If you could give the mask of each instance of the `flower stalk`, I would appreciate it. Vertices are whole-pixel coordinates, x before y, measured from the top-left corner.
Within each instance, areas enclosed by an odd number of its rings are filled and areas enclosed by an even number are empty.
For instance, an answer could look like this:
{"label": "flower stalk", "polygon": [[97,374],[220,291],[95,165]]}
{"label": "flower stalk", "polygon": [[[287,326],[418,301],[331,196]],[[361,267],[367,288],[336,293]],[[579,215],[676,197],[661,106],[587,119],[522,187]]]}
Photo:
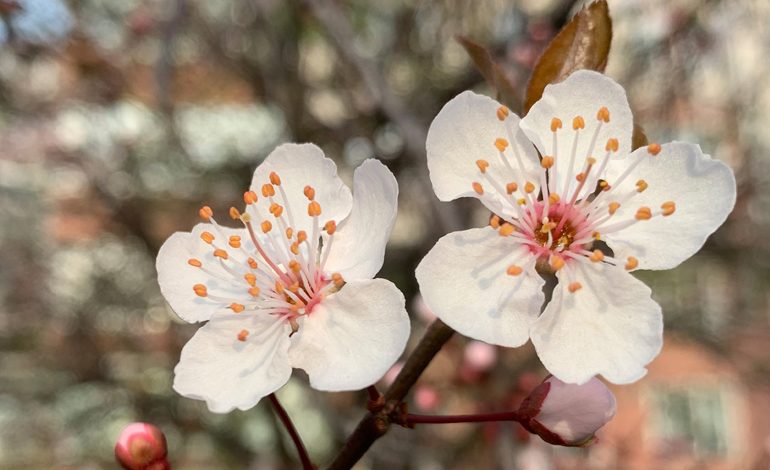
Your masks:
{"label": "flower stalk", "polygon": [[312,462],[302,440],[293,423],[290,417],[279,401],[275,394],[271,392],[268,396],[270,402],[276,414],[284,426],[295,446],[302,465],[303,470],[312,470],[316,468]]}

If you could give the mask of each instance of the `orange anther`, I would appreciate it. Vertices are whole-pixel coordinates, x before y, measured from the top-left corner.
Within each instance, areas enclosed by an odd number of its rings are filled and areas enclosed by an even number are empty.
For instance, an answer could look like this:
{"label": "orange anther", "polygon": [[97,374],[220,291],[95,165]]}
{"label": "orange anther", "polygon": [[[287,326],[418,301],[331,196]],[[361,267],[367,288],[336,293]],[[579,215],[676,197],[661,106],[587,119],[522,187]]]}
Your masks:
{"label": "orange anther", "polygon": [[500,121],[504,121],[508,116],[510,112],[508,108],[505,106],[501,106],[496,110],[497,117]]}
{"label": "orange anther", "polygon": [[199,209],[199,216],[204,220],[208,221],[213,216],[213,212],[211,208],[208,206],[204,206]]}
{"label": "orange anther", "polygon": [[526,193],[532,193],[535,189],[535,185],[531,182],[526,182],[525,186],[524,188]]}
{"label": "orange anther", "polygon": [[240,313],[245,310],[245,306],[241,304],[237,303],[230,303],[229,308],[235,313]]}
{"label": "orange anther", "polygon": [[299,283],[297,282],[295,282],[286,288],[291,292],[294,293],[298,292],[299,288]]}
{"label": "orange anther", "polygon": [[669,216],[674,213],[676,209],[676,204],[672,201],[666,201],[668,202],[664,202],[661,206],[663,216]]}
{"label": "orange anther", "polygon": [[626,270],[631,270],[635,269],[638,265],[639,264],[638,259],[632,256],[627,257],[627,262],[624,266]]}
{"label": "orange anther", "polygon": [[247,339],[249,335],[249,332],[246,330],[244,329],[240,331],[237,336],[238,341],[245,342]]}
{"label": "orange anther", "polygon": [[549,263],[553,271],[557,271],[564,267],[565,264],[565,260],[560,256],[556,255],[552,255],[550,258]]}
{"label": "orange anther", "polygon": [[597,119],[606,123],[610,122],[610,113],[607,107],[601,107],[597,113]]}
{"label": "orange anther", "polygon": [[332,220],[330,220],[324,225],[324,229],[329,235],[333,235],[336,231],[336,222]]}
{"label": "orange anther", "polygon": [[260,293],[260,289],[257,287],[252,287],[248,289],[248,293],[253,297],[258,297]]}
{"label": "orange anther", "polygon": [[303,192],[306,197],[310,200],[313,200],[315,196],[315,189],[310,186],[305,186]]}
{"label": "orange anther", "polygon": [[495,147],[501,152],[505,151],[509,144],[507,140],[502,138],[497,138],[494,143]]}
{"label": "orange anther", "polygon": [[293,236],[293,229],[290,227],[288,227],[285,232],[286,236],[287,239],[291,239]]}
{"label": "orange anther", "polygon": [[216,257],[226,260],[229,258],[228,254],[225,250],[221,249],[215,249],[213,255]]}
{"label": "orange anther", "polygon": [[649,152],[652,156],[658,155],[661,150],[661,145],[656,143],[652,143],[647,146],[648,153]]}
{"label": "orange anther", "polygon": [[512,265],[507,268],[506,272],[507,274],[512,276],[516,276],[520,275],[523,271],[523,267],[516,265]]}
{"label": "orange anther", "polygon": [[586,164],[587,162],[588,166],[592,166],[596,164],[597,162],[597,160],[593,157],[589,157],[586,160]]}
{"label": "orange anther", "polygon": [[297,242],[300,243],[305,242],[303,241],[307,240],[307,234],[304,230],[300,230],[297,234]]}
{"label": "orange anther", "polygon": [[275,209],[272,212],[275,218],[280,218],[283,212],[283,206],[279,205],[276,205]]}
{"label": "orange anther", "polygon": [[207,231],[205,231],[201,233],[200,238],[205,242],[209,244],[211,244],[214,240],[215,239],[214,235]]}
{"label": "orange anther", "polygon": [[549,200],[550,204],[555,204],[559,202],[560,201],[560,197],[559,194],[555,193],[551,193],[549,196]]}
{"label": "orange anther", "polygon": [[645,191],[648,187],[648,183],[644,180],[640,178],[635,184],[637,188],[637,192],[641,193],[641,192]]}
{"label": "orange anther", "polygon": [[270,221],[266,220],[261,223],[261,229],[263,232],[264,233],[268,233],[272,228],[272,224]]}
{"label": "orange anther", "polygon": [[279,294],[283,294],[285,289],[284,284],[279,280],[278,279],[275,283],[275,292]]}
{"label": "orange anther", "polygon": [[201,284],[195,284],[193,287],[195,294],[201,297],[206,297],[207,295],[207,289],[205,285]]}
{"label": "orange anther", "polygon": [[331,278],[334,283],[337,287],[341,287],[344,283],[344,279],[341,274],[340,274],[336,272],[332,274]]}
{"label": "orange anther", "polygon": [[511,182],[506,185],[506,191],[509,195],[517,191],[518,190],[518,186],[517,183],[513,182]]}
{"label": "orange anther", "polygon": [[605,255],[604,254],[601,250],[595,249],[589,257],[589,259],[593,262],[600,262],[604,259]]}
{"label": "orange anther", "polygon": [[308,205],[308,215],[314,217],[320,216],[321,212],[321,207],[319,203],[317,201],[313,200]]}
{"label": "orange anther", "polygon": [[297,244],[296,242],[291,244],[290,249],[291,252],[296,255],[299,254],[298,242]]}
{"label": "orange anther", "polygon": [[601,236],[600,232],[596,231],[595,230],[592,234],[592,238],[594,238],[596,240],[601,240]]}
{"label": "orange anther", "polygon": [[258,264],[256,260],[254,258],[250,257],[247,260],[247,262],[251,269],[256,269],[258,268]]}
{"label": "orange anther", "polygon": [[479,195],[483,195],[484,191],[482,185],[478,182],[473,182],[472,185],[473,190]]}
{"label": "orange anther", "polygon": [[638,209],[634,217],[638,220],[648,220],[653,216],[649,207],[645,207],[643,206]]}
{"label": "orange anther", "polygon": [[573,120],[573,128],[574,130],[583,129],[585,128],[585,122],[582,116],[576,116]]}
{"label": "orange anther", "polygon": [[544,156],[541,161],[541,167],[545,168],[546,169],[550,169],[554,164],[554,158],[550,156]]}
{"label": "orange anther", "polygon": [[279,206],[277,203],[273,202],[272,201],[269,207],[269,211],[272,215],[276,211]]}
{"label": "orange anther", "polygon": [[295,260],[291,260],[288,265],[289,269],[295,273],[299,273],[301,269],[300,263]]}
{"label": "orange anther", "polygon": [[582,284],[579,282],[572,282],[568,285],[568,289],[570,293],[574,293],[581,289],[582,288]]}
{"label": "orange anther", "polygon": [[233,220],[237,220],[239,219],[241,215],[237,208],[233,207],[232,206],[229,210],[229,214],[230,216]]}
{"label": "orange anther", "polygon": [[522,205],[520,206],[526,205],[527,201],[526,202],[526,198],[520,198],[516,201],[518,203],[516,204]]}
{"label": "orange anther", "polygon": [[611,202],[608,206],[608,211],[610,215],[614,215],[621,205],[619,202]]}
{"label": "orange anther", "polygon": [[476,161],[476,164],[479,169],[481,173],[485,173],[486,171],[489,166],[489,162],[485,160],[481,159]]}
{"label": "orange anther", "polygon": [[229,245],[233,248],[240,248],[241,246],[241,237],[236,235],[234,235],[229,237]]}
{"label": "orange anther", "polygon": [[586,173],[584,172],[580,172],[575,177],[578,182],[582,182],[584,181],[586,177]]}
{"label": "orange anther", "polygon": [[277,173],[273,171],[269,174],[269,178],[270,182],[274,185],[279,186],[281,185],[281,180]]}
{"label": "orange anther", "polygon": [[198,268],[202,267],[202,264],[200,260],[193,258],[189,259],[188,260],[188,264],[194,267],[198,267]]}
{"label": "orange anther", "polygon": [[562,129],[562,121],[558,118],[554,117],[551,121],[550,127],[552,132],[554,132],[558,129]]}
{"label": "orange anther", "polygon": [[244,193],[243,198],[244,202],[247,204],[252,204],[256,203],[258,199],[257,194],[253,191],[248,191]]}
{"label": "orange anther", "polygon": [[610,138],[609,140],[608,138],[605,148],[605,150],[615,152],[617,152],[619,148],[619,143],[618,139],[614,138]]}
{"label": "orange anther", "polygon": [[273,185],[268,183],[265,184],[264,183],[261,190],[264,197],[270,197],[275,195],[275,190]]}
{"label": "orange anther", "polygon": [[509,223],[504,223],[499,227],[499,232],[500,236],[505,236],[503,237],[509,236],[516,231],[513,225]]}
{"label": "orange anther", "polygon": [[495,229],[499,228],[501,224],[501,220],[499,216],[493,214],[490,218],[490,226]]}
{"label": "orange anther", "polygon": [[598,186],[603,190],[609,186],[609,184],[606,180],[600,179],[602,180],[599,180]]}

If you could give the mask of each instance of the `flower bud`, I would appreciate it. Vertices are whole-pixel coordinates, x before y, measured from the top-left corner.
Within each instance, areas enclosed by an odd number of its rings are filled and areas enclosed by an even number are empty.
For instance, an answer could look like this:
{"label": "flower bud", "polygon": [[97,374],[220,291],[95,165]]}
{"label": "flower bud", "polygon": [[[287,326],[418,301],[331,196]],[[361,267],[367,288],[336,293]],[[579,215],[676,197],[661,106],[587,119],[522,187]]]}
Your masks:
{"label": "flower bud", "polygon": [[125,427],[119,437],[115,447],[115,458],[125,470],[167,470],[171,468],[167,460],[167,449],[165,437],[161,430],[151,424],[143,423],[132,423]]}
{"label": "flower bud", "polygon": [[575,447],[587,447],[596,441],[595,433],[615,416],[616,404],[614,395],[603,383],[594,377],[584,384],[580,385],[565,383],[550,375],[538,386],[529,395],[521,404],[519,412],[522,416],[521,424],[530,432],[538,435],[547,442],[556,445]]}

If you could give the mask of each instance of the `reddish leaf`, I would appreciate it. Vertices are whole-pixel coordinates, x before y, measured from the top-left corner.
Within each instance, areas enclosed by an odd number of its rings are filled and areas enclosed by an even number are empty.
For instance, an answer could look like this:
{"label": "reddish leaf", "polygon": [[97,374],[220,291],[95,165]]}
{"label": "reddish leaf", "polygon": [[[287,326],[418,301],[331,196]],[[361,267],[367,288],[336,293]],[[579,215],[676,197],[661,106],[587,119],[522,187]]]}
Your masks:
{"label": "reddish leaf", "polygon": [[485,79],[497,92],[497,97],[499,101],[507,105],[515,111],[520,107],[520,102],[517,98],[517,94],[514,85],[510,80],[502,68],[493,58],[490,52],[483,46],[464,36],[457,36],[456,39],[464,48],[473,61],[476,67]]}
{"label": "reddish leaf", "polygon": [[561,81],[575,71],[581,69],[587,69],[603,71],[607,62],[612,34],[612,25],[606,0],[598,0],[576,14],[573,18],[557,35],[548,46],[538,61],[528,85],[525,102],[525,113],[540,98],[546,85]]}

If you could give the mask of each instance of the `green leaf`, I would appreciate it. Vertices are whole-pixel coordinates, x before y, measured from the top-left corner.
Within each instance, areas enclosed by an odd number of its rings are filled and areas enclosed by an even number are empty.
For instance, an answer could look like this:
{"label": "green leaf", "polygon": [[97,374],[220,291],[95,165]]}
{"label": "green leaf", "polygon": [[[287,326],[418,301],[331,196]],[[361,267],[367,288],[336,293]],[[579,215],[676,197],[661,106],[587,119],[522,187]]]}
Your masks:
{"label": "green leaf", "polygon": [[525,113],[540,98],[546,85],[562,81],[573,72],[580,69],[589,69],[599,71],[603,71],[606,66],[612,35],[612,26],[606,0],[599,0],[578,12],[573,18],[557,35],[551,42],[537,62],[528,85],[524,107]]}
{"label": "green leaf", "polygon": [[475,66],[490,86],[494,88],[497,92],[497,98],[501,103],[505,104],[515,112],[520,108],[520,102],[514,86],[503,69],[493,58],[490,52],[483,46],[464,36],[456,36],[456,39],[464,48],[473,61]]}

